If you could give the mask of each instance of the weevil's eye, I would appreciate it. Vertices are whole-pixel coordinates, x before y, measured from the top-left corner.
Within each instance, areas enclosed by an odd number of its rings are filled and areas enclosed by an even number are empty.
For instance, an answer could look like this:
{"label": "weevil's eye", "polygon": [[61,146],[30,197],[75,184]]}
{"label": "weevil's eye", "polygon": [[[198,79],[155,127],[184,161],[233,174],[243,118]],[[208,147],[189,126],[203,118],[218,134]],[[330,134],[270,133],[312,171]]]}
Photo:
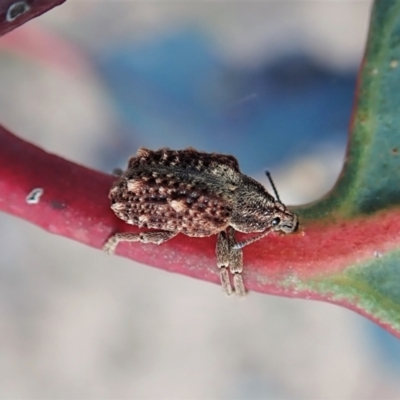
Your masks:
{"label": "weevil's eye", "polygon": [[271,223],[273,225],[271,226],[276,226],[280,224],[281,220],[279,217],[277,217],[273,219]]}

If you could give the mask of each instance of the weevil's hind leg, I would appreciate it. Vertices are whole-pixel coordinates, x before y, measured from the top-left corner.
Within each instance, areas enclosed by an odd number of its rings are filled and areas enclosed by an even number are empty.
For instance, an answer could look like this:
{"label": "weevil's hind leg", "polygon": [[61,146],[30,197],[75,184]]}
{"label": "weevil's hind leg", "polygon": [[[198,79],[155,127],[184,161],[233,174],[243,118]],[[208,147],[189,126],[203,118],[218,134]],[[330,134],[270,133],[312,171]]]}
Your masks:
{"label": "weevil's hind leg", "polygon": [[232,287],[230,281],[228,269],[230,257],[230,251],[228,239],[226,232],[223,231],[218,234],[217,240],[216,251],[217,265],[220,270],[220,277],[222,288],[225,294],[230,295],[232,292]]}
{"label": "weevil's hind leg", "polygon": [[110,255],[114,253],[118,244],[123,241],[135,242],[140,240],[139,234],[137,233],[116,233],[107,240],[103,247],[103,250]]}
{"label": "weevil's hind leg", "polygon": [[113,254],[118,244],[125,241],[131,242],[135,242],[139,241],[142,243],[148,243],[161,244],[172,238],[178,234],[177,232],[165,231],[150,231],[152,232],[130,233],[126,232],[122,233],[117,233],[109,238],[103,247],[103,250],[109,254]]}
{"label": "weevil's hind leg", "polygon": [[234,247],[236,243],[234,236],[234,229],[229,227],[227,233],[228,239],[228,243],[230,248],[229,259],[229,269],[233,276],[233,282],[234,290],[236,295],[242,297],[246,295],[246,291],[244,285],[242,276],[243,266],[243,253],[241,248],[235,249]]}
{"label": "weevil's hind leg", "polygon": [[139,234],[140,236],[140,242],[145,243],[151,243],[159,245],[167,241],[176,236],[179,232],[165,231],[153,231],[149,232],[144,232]]}

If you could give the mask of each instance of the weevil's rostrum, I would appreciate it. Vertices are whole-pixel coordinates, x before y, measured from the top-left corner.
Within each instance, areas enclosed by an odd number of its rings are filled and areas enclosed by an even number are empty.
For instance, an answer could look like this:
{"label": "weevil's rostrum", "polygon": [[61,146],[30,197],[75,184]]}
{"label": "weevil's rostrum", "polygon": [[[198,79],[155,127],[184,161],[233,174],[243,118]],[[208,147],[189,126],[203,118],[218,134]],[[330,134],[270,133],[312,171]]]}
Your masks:
{"label": "weevil's rostrum", "polygon": [[[286,208],[280,201],[271,196],[263,186],[253,179],[241,173],[237,161],[233,156],[213,153],[199,152],[192,148],[176,151],[165,149],[154,151],[142,148],[129,160],[128,167],[113,185],[110,192],[111,207],[117,216],[129,224],[159,230],[139,233],[117,233],[108,240],[104,247],[107,252],[112,253],[120,241],[136,241],[160,244],[180,233],[194,237],[202,237],[218,234],[216,253],[223,289],[229,295],[232,291],[228,269],[233,275],[233,284],[235,292],[239,295],[244,295],[245,291],[241,275],[243,269],[242,248],[274,231],[289,233],[297,229],[297,216]],[[235,242],[234,231],[260,234],[242,242]]]}

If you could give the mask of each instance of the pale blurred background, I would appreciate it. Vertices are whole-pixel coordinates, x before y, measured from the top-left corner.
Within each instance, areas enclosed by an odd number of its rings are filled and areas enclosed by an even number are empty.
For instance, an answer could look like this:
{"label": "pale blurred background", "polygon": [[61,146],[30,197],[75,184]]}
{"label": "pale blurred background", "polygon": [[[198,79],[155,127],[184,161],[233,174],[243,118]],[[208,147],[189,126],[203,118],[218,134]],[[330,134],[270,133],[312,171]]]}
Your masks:
{"label": "pale blurred background", "polygon": [[[262,170],[270,168],[284,203],[299,204],[317,199],[334,185],[343,161],[357,69],[363,53],[371,4],[367,1],[99,1],[70,0],[63,5],[0,39],[0,122],[15,133],[61,156],[106,172],[122,167],[139,146],[181,148],[190,145],[203,150],[226,152],[237,156],[245,172],[267,183]],[[400,342],[355,313],[329,304],[273,297],[252,293],[243,301],[225,298],[218,286],[133,263],[47,233],[14,217],[0,214],[0,399],[400,399]]]}

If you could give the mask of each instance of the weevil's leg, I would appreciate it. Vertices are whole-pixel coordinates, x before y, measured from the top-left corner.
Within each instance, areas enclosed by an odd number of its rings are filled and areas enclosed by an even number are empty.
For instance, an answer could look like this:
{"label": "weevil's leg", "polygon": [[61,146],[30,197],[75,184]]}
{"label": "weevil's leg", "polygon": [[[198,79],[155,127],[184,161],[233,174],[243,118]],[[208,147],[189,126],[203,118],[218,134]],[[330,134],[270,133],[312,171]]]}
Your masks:
{"label": "weevil's leg", "polygon": [[267,230],[263,232],[259,235],[255,236],[241,242],[235,242],[234,246],[233,244],[234,249],[241,249],[244,247],[257,241],[268,235],[271,231],[271,229],[267,229]]}
{"label": "weevil's leg", "polygon": [[229,296],[232,292],[232,288],[229,277],[228,269],[230,257],[230,252],[228,240],[226,232],[221,231],[218,235],[217,241],[216,250],[217,265],[220,270],[220,278],[223,291]]}
{"label": "weevil's leg", "polygon": [[139,234],[140,236],[140,242],[143,243],[151,243],[159,245],[169,240],[175,236],[180,232],[168,231],[152,231],[150,232],[143,232]]}
{"label": "weevil's leg", "polygon": [[110,255],[114,253],[117,246],[120,242],[124,241],[135,242],[140,240],[140,234],[136,233],[116,233],[107,240],[103,247],[103,250]]}
{"label": "weevil's leg", "polygon": [[230,250],[229,259],[229,269],[233,276],[233,284],[236,295],[242,297],[246,295],[246,291],[244,285],[242,276],[243,266],[243,253],[241,248],[236,249],[235,247],[236,241],[234,237],[234,228],[228,228],[227,232],[228,242]]}
{"label": "weevil's leg", "polygon": [[235,291],[235,293],[238,297],[242,297],[246,296],[246,290],[244,286],[243,278],[241,273],[235,273],[233,276],[233,283]]}
{"label": "weevil's leg", "polygon": [[229,273],[227,268],[223,267],[221,267],[220,270],[220,279],[222,287],[223,290],[226,295],[229,296],[232,294],[232,287],[230,281]]}
{"label": "weevil's leg", "polygon": [[161,244],[170,239],[178,234],[177,232],[165,231],[150,231],[152,232],[130,233],[126,232],[122,233],[117,233],[109,238],[103,247],[103,250],[109,254],[113,254],[118,244],[125,241],[131,242],[135,242],[139,241],[142,243],[148,243]]}

